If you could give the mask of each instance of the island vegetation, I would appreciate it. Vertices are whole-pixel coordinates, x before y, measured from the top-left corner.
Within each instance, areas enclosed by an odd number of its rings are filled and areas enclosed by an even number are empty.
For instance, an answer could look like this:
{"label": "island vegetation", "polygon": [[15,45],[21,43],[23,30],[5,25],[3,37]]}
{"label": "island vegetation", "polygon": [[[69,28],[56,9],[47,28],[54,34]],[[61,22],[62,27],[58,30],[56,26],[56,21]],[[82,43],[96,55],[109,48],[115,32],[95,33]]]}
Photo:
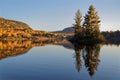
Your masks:
{"label": "island vegetation", "polygon": [[75,18],[75,25],[74,23],[75,30],[75,34],[71,41],[74,42],[76,42],[82,44],[90,44],[104,42],[105,40],[104,36],[100,33],[100,28],[99,30],[100,25],[99,22],[100,24],[99,16],[98,16],[96,11],[95,10],[94,6],[92,4],[89,8],[89,9],[88,13],[84,16],[84,20],[82,25],[81,26],[82,19],[82,15],[79,9],[77,12]]}

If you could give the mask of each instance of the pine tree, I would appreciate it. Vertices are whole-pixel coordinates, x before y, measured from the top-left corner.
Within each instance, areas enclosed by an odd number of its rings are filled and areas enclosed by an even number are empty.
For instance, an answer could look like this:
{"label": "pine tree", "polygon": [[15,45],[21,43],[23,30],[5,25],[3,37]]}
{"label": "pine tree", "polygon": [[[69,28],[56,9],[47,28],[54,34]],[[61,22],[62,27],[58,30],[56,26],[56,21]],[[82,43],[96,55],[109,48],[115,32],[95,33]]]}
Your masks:
{"label": "pine tree", "polygon": [[84,26],[86,30],[85,33],[87,37],[92,38],[98,38],[99,34],[100,36],[100,32],[99,28],[100,24],[99,25],[100,21],[96,11],[95,10],[94,6],[92,4],[89,8],[89,10],[87,14],[85,15],[84,20],[83,26]]}
{"label": "pine tree", "polygon": [[74,23],[75,31],[75,38],[77,38],[81,36],[82,30],[81,22],[82,20],[82,15],[79,9],[76,13],[75,20],[75,25]]}

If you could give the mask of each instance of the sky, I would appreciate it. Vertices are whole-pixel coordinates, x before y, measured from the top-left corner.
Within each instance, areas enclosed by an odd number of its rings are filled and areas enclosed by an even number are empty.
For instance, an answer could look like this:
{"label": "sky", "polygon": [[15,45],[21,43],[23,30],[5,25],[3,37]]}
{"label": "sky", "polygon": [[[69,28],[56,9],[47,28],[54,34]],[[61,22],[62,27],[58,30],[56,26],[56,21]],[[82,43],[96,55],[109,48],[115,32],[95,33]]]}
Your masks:
{"label": "sky", "polygon": [[[120,0],[0,0],[0,17],[2,17],[8,19],[14,20],[21,21],[28,24],[32,29],[39,30],[53,31],[60,30],[64,29],[64,28],[72,26],[74,23],[75,14],[78,9],[80,9],[83,17],[87,12],[90,5],[94,5],[95,8],[98,13],[99,17],[100,17],[101,23],[100,30],[103,31],[109,31],[120,30]],[[83,19],[84,21],[84,18]]]}

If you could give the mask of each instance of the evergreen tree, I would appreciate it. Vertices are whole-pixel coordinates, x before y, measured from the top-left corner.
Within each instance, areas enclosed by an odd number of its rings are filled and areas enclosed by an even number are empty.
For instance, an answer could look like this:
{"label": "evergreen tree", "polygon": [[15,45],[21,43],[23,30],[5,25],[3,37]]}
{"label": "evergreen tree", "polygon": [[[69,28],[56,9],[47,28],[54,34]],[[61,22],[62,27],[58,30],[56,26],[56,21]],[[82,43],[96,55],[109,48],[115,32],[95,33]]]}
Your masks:
{"label": "evergreen tree", "polygon": [[76,13],[75,20],[75,25],[74,23],[75,31],[75,38],[77,38],[81,36],[82,30],[81,22],[82,20],[82,15],[79,9]]}
{"label": "evergreen tree", "polygon": [[85,32],[86,36],[90,38],[98,38],[100,34],[100,32],[99,28],[100,24],[99,25],[100,21],[96,11],[95,10],[94,6],[92,4],[89,8],[89,10],[87,14],[85,15],[84,20],[83,27],[85,27],[86,31]]}

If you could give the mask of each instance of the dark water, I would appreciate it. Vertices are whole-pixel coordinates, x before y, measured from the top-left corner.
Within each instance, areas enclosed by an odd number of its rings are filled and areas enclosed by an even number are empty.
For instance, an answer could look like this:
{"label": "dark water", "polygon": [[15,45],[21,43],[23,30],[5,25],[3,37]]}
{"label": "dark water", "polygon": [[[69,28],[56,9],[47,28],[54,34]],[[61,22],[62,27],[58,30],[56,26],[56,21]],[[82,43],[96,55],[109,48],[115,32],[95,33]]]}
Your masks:
{"label": "dark water", "polygon": [[103,45],[85,46],[75,46],[77,45],[72,46],[71,44],[67,43],[68,44],[50,45],[44,44],[47,46],[43,46],[43,44],[34,44],[31,45],[31,42],[25,42],[25,45],[23,42],[19,42],[15,43],[16,42],[12,42],[2,43],[1,41],[0,46],[0,50],[1,48],[0,54],[1,58],[0,56],[0,80],[120,80],[120,47],[115,45]]}

